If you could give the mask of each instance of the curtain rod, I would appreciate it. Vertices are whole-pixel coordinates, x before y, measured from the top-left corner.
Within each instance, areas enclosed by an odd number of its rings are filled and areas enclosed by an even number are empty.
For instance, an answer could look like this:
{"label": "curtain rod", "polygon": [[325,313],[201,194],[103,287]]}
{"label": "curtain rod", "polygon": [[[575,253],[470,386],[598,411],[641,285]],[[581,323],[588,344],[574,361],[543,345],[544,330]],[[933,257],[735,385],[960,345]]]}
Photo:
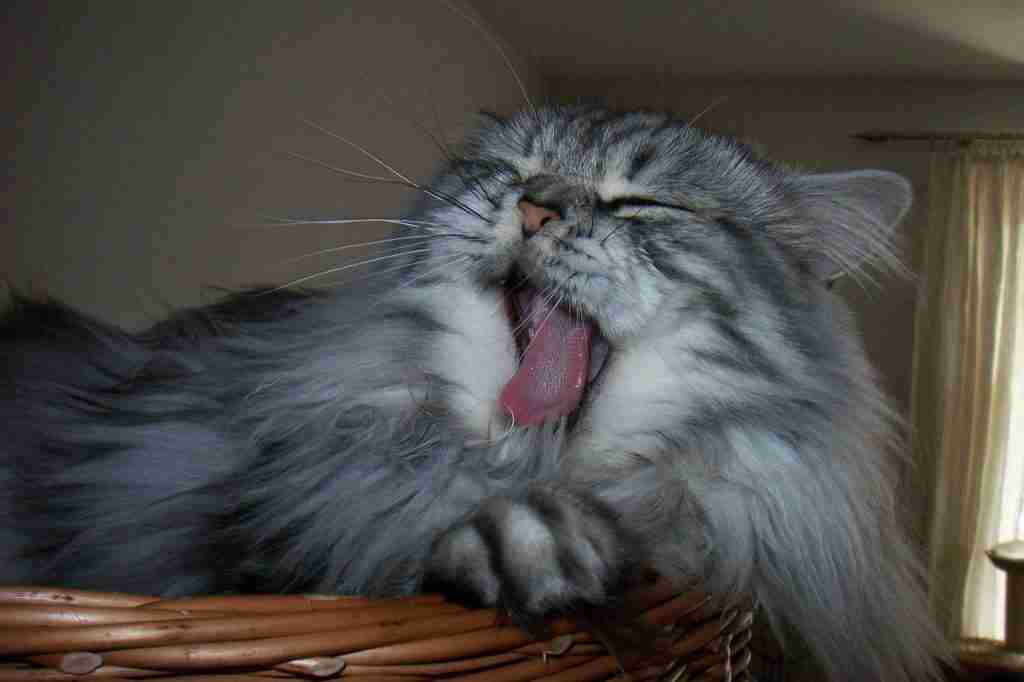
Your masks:
{"label": "curtain rod", "polygon": [[850,137],[869,142],[907,141],[922,141],[949,140],[961,142],[969,142],[975,140],[1017,140],[1024,141],[1024,132],[1000,131],[894,131],[879,130],[854,133]]}

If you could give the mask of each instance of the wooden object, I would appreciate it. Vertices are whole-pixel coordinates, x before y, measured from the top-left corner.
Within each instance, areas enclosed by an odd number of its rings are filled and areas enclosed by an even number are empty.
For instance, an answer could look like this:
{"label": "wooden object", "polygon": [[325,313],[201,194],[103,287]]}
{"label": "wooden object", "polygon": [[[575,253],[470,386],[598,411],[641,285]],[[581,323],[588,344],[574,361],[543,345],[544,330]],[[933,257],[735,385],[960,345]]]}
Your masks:
{"label": "wooden object", "polygon": [[995,566],[1007,573],[1005,617],[1005,640],[1008,648],[1024,653],[1024,541],[1018,540],[997,545],[988,551],[988,556]]}
{"label": "wooden object", "polygon": [[1017,540],[995,546],[986,553],[994,565],[1007,573],[1007,585],[1005,609],[1005,641],[979,638],[967,638],[956,642],[956,656],[963,669],[970,674],[972,679],[984,680],[992,676],[1012,675],[1015,680],[1018,675],[1024,680],[1024,541]]}
{"label": "wooden object", "polygon": [[626,623],[647,641],[636,649],[609,648],[609,638],[572,618],[550,620],[540,640],[509,623],[499,612],[489,609],[467,609],[432,595],[395,599],[294,595],[231,596],[165,600],[145,596],[37,587],[0,587],[0,679],[13,682],[62,682],[66,680],[189,680],[195,682],[266,682],[273,679],[351,679],[355,682],[377,682],[443,679],[470,681],[535,680],[559,681],[680,679],[725,682],[747,680],[752,609],[741,605],[722,610],[704,593],[659,582],[636,587],[625,596],[616,620],[619,634]]}
{"label": "wooden object", "polygon": [[977,638],[964,638],[955,643],[955,654],[957,661],[970,678],[983,680],[994,675],[1020,675],[1024,680],[1024,652],[1011,650],[1000,640]]}

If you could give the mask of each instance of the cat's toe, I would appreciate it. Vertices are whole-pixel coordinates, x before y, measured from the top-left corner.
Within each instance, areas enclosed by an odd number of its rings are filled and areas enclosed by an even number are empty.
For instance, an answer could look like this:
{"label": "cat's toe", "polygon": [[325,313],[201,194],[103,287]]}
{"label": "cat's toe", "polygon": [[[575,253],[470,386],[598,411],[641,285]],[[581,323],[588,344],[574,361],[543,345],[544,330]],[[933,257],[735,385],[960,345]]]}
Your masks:
{"label": "cat's toe", "polygon": [[548,615],[573,611],[581,606],[603,606],[613,599],[636,556],[613,514],[603,506],[578,494],[552,487],[537,487],[522,496],[489,500],[472,518],[442,536],[435,545],[428,570],[429,585],[470,603],[504,606],[520,623],[531,624]]}
{"label": "cat's toe", "polygon": [[438,591],[470,606],[495,606],[501,595],[500,582],[492,567],[489,547],[473,522],[469,522],[455,527],[444,534],[434,545],[426,571],[425,588],[430,591]]}

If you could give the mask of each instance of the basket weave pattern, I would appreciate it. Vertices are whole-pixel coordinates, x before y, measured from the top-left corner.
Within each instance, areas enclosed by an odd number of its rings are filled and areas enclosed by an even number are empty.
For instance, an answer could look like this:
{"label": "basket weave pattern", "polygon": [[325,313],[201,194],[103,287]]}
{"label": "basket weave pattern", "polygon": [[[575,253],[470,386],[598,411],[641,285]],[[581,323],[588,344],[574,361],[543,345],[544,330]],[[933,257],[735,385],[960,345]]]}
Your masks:
{"label": "basket weave pattern", "polygon": [[492,609],[468,609],[432,595],[395,599],[301,595],[224,596],[166,600],[136,595],[35,587],[0,587],[0,680],[19,682],[158,679],[221,682],[350,678],[355,682],[378,682],[441,679],[480,681],[544,680],[550,682],[604,680],[747,681],[753,611],[747,608],[717,609],[703,593],[656,583],[631,590],[624,599],[623,612],[652,628],[659,641],[643,652],[611,651],[601,638],[569,618],[549,621],[546,641],[538,641]]}

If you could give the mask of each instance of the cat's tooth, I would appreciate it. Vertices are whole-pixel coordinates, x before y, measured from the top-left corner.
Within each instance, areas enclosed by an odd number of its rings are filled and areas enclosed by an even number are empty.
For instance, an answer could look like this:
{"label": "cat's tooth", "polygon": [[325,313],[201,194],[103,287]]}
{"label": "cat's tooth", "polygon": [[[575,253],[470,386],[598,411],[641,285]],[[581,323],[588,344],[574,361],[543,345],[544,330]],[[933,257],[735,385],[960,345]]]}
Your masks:
{"label": "cat's tooth", "polygon": [[592,382],[601,371],[606,363],[609,353],[609,344],[600,336],[599,332],[594,335],[591,347],[591,359],[587,382]]}

